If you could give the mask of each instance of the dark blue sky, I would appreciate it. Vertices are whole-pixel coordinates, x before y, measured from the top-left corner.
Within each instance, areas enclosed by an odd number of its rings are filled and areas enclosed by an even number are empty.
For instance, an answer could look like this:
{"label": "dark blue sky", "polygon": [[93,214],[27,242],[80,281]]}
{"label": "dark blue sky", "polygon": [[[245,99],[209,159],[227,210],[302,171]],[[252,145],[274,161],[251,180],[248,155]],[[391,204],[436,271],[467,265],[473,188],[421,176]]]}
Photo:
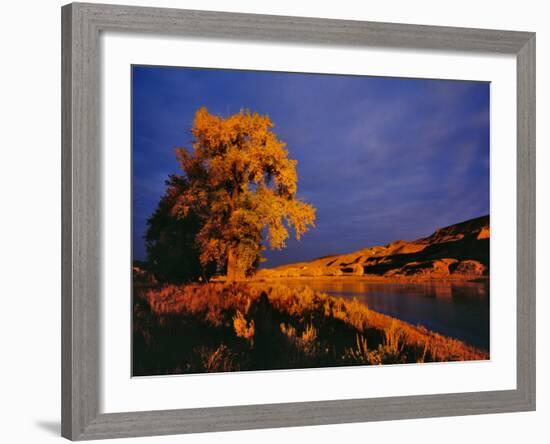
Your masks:
{"label": "dark blue sky", "polygon": [[190,131],[195,111],[205,105],[209,112],[226,116],[245,108],[270,116],[280,139],[286,142],[290,157],[298,160],[298,196],[317,207],[317,226],[304,235],[301,241],[288,240],[286,250],[266,252],[268,266],[350,251],[399,239],[412,240],[429,234],[436,228],[489,213],[489,83],[334,75],[328,75],[135,66],[132,71],[133,141],[133,248],[135,260],[146,257],[143,238],[147,219],[154,210],[165,187],[164,182],[169,173],[180,173],[174,151],[175,146],[191,147],[192,137]]}

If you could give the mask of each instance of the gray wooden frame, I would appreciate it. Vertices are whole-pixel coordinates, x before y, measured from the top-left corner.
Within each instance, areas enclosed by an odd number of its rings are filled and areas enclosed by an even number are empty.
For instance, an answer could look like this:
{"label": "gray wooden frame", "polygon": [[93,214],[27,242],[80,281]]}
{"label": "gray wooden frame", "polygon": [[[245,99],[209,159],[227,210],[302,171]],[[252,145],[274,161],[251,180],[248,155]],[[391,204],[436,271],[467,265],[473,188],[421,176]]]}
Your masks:
{"label": "gray wooden frame", "polygon": [[[62,436],[75,440],[310,425],[535,410],[535,33],[275,16],[74,3],[62,7]],[[517,390],[310,402],[121,413],[103,413],[99,412],[100,254],[100,108],[99,97],[100,59],[99,36],[102,31],[167,34],[231,39],[268,40],[347,46],[371,46],[511,54],[517,57],[517,367]]]}

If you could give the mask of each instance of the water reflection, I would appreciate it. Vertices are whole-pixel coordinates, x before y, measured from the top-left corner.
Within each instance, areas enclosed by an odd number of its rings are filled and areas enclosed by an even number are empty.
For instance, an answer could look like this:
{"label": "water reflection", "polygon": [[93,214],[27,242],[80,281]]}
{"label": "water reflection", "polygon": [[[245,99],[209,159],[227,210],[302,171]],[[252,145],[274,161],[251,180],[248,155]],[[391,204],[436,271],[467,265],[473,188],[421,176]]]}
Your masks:
{"label": "water reflection", "polygon": [[354,297],[375,310],[414,324],[420,324],[431,330],[460,339],[470,344],[489,350],[489,289],[487,283],[467,283],[444,282],[414,283],[376,283],[357,280],[348,280],[338,279],[330,280],[304,281],[288,279],[281,282],[290,287],[301,287],[307,285],[314,289],[331,295],[350,299]]}

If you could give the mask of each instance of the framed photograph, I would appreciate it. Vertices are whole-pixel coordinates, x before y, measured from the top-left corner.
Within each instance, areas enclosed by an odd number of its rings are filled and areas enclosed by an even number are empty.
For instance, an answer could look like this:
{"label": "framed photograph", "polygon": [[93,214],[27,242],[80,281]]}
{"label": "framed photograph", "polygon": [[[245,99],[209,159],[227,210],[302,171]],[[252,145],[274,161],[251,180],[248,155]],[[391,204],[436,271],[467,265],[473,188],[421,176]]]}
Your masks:
{"label": "framed photograph", "polygon": [[63,263],[62,326],[62,435],[76,440],[535,410],[535,37],[534,33],[75,3],[62,7],[63,97],[62,133]]}

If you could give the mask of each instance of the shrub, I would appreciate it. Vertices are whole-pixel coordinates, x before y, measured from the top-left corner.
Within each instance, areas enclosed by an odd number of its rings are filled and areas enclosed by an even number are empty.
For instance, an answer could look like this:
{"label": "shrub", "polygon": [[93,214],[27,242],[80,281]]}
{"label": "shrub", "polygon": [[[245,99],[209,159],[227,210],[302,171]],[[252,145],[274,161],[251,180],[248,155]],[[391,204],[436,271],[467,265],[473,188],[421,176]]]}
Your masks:
{"label": "shrub", "polygon": [[253,344],[253,339],[255,331],[254,319],[249,322],[245,319],[244,315],[238,310],[237,310],[236,314],[233,318],[233,325],[235,333],[238,337],[243,338]]}
{"label": "shrub", "polygon": [[234,358],[235,358],[233,354],[229,348],[223,344],[214,349],[206,347],[201,347],[196,350],[196,352],[200,360],[204,372],[219,372],[236,371],[240,369]]}

